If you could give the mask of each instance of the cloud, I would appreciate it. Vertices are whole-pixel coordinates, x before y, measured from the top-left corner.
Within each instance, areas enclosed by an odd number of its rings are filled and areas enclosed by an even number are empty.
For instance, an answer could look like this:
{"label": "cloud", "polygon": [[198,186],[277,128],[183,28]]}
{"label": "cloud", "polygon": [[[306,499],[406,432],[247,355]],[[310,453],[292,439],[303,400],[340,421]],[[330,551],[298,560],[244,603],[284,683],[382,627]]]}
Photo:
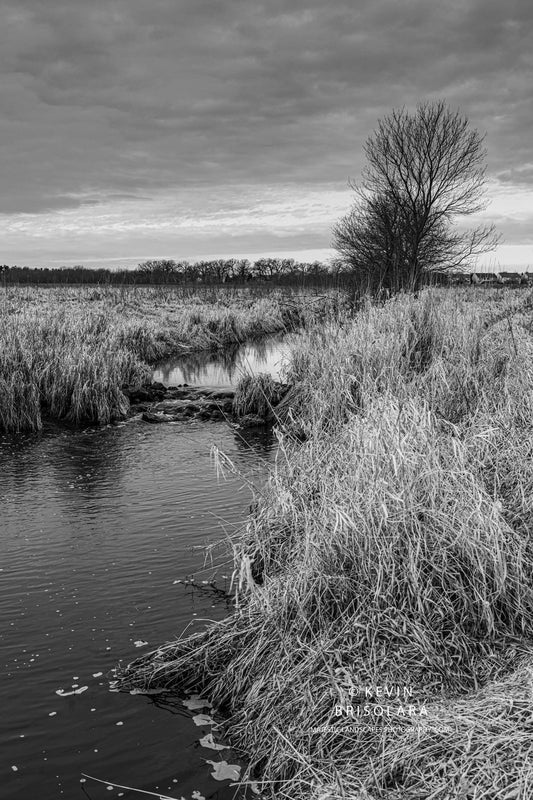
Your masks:
{"label": "cloud", "polygon": [[[533,7],[525,0],[505,4],[491,0],[444,0],[439,4],[420,0],[330,0],[226,0],[219,4],[208,0],[103,0],[99,4],[76,0],[4,0],[3,23],[0,33],[0,175],[1,179],[0,212],[7,219],[30,213],[22,220],[24,231],[37,230],[46,217],[50,232],[62,224],[61,210],[73,212],[72,225],[79,225],[78,247],[83,258],[86,206],[121,215],[127,227],[134,206],[167,231],[164,205],[172,195],[185,204],[187,192],[200,192],[195,220],[214,196],[222,214],[241,197],[276,190],[291,194],[297,205],[306,193],[311,203],[320,190],[344,192],[348,178],[357,178],[363,165],[362,145],[379,118],[398,105],[414,106],[418,100],[441,98],[462,109],[474,126],[487,133],[489,174],[503,187],[530,185],[533,159],[529,133],[533,124],[533,108],[530,101]],[[249,236],[245,210],[231,222],[231,236]],[[264,224],[256,234],[262,243],[276,243],[277,229]],[[106,227],[94,217],[91,234],[108,247]],[[328,224],[309,223],[308,234],[319,229],[323,247],[329,244]]]}
{"label": "cloud", "polygon": [[496,174],[497,180],[503,184],[509,184],[516,187],[521,186],[529,186],[533,184],[533,163],[525,163],[515,167],[504,170]]}
{"label": "cloud", "polygon": [[329,246],[329,232],[333,223],[344,210],[349,200],[348,192],[320,187],[313,190],[307,188],[299,191],[278,187],[261,191],[251,187],[228,200],[224,194],[215,194],[206,200],[202,188],[181,194],[168,192],[156,198],[110,198],[104,203],[83,203],[80,197],[78,207],[45,213],[16,215],[7,218],[4,224],[3,244],[5,248],[19,247],[17,262],[36,263],[34,255],[37,251],[43,264],[54,260],[79,261],[80,248],[84,247],[85,259],[112,258],[127,258],[133,253],[143,258],[151,256],[194,259],[205,253],[217,253],[228,256],[241,252],[266,252],[260,244],[267,236],[271,252],[294,250],[322,249]]}

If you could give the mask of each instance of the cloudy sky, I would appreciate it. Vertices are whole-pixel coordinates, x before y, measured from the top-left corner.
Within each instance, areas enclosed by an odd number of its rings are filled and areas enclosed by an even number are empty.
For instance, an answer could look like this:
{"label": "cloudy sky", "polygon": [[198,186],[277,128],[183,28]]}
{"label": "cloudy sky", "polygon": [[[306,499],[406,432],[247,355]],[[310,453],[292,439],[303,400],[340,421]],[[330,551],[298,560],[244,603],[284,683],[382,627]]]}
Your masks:
{"label": "cloudy sky", "polygon": [[380,118],[399,105],[414,108],[417,101],[443,98],[466,115],[473,126],[486,133],[490,205],[484,215],[496,223],[506,242],[486,260],[494,265],[533,263],[533,3],[523,0],[196,0],[0,0],[0,263],[43,265],[57,263],[132,263],[150,257],[197,258],[207,256],[287,254],[303,258],[329,255],[331,224],[351,206],[348,178],[357,180],[363,165],[362,145]]}

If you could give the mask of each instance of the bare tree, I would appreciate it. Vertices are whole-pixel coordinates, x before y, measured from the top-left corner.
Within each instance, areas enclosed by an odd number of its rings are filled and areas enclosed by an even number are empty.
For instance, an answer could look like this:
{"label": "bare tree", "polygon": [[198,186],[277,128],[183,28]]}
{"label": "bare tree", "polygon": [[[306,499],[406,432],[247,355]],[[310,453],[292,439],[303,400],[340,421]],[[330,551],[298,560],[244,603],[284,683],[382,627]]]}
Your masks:
{"label": "bare tree", "polygon": [[256,277],[263,279],[271,279],[277,276],[281,271],[281,260],[274,258],[268,258],[261,258],[255,261],[253,265],[253,272]]}
{"label": "bare tree", "polygon": [[234,276],[237,280],[241,281],[245,281],[249,279],[251,275],[251,265],[249,259],[236,259],[234,267]]}
{"label": "bare tree", "polygon": [[170,259],[152,259],[138,264],[137,270],[142,273],[147,274],[157,274],[163,276],[173,275],[177,269],[177,265],[175,261]]}
{"label": "bare tree", "polygon": [[367,288],[387,287],[391,288],[397,285],[402,277],[406,279],[409,266],[405,229],[406,228],[405,207],[397,204],[387,196],[361,197],[350,212],[338,222],[334,228],[334,243],[342,261],[356,277],[359,283]]}
{"label": "bare tree", "polygon": [[485,175],[483,137],[469,126],[467,119],[449,109],[443,101],[419,104],[415,113],[397,109],[380,122],[365,144],[367,163],[360,186],[352,185],[358,199],[349,214],[339,221],[333,231],[334,245],[352,269],[377,284],[394,288],[418,286],[424,272],[467,268],[480,253],[493,249],[499,240],[492,225],[482,226],[470,231],[460,231],[453,227],[457,219],[479,213],[486,205],[484,198]]}

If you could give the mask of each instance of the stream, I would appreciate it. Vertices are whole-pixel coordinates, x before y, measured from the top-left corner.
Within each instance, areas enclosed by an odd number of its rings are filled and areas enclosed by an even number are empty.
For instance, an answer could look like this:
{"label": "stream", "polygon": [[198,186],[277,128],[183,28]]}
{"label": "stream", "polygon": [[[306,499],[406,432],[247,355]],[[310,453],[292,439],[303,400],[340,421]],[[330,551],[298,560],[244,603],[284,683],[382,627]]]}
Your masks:
{"label": "stream", "polygon": [[288,349],[284,335],[272,335],[256,342],[247,343],[226,353],[195,353],[161,362],[154,372],[153,381],[159,381],[168,386],[186,383],[197,386],[213,386],[219,388],[234,387],[240,378],[246,374],[268,373],[276,380],[280,379],[283,367],[287,359]]}
{"label": "stream", "polygon": [[[82,773],[116,784],[187,800],[234,798],[236,789],[212,778],[206,760],[217,761],[229,755],[201,748],[198,739],[211,729],[196,728],[186,707],[160,708],[150,698],[109,692],[112,670],[121,659],[125,663],[169,640],[229,613],[228,604],[203,583],[216,574],[218,588],[229,589],[232,566],[222,549],[214,553],[215,562],[204,564],[204,546],[238,529],[247,515],[252,497],[244,475],[260,486],[276,453],[272,433],[234,429],[225,422],[186,421],[156,426],[132,420],[112,426],[74,430],[49,424],[42,433],[0,437],[0,630],[2,679],[1,688],[1,796],[7,800],[72,798],[141,797],[138,793],[83,779]],[[231,356],[176,359],[158,367],[153,379],[173,383],[232,386],[245,368],[278,376],[284,348],[276,337],[257,346],[245,346]],[[230,457],[242,476],[218,477],[211,454],[213,444]],[[177,582],[194,573],[198,588]]]}

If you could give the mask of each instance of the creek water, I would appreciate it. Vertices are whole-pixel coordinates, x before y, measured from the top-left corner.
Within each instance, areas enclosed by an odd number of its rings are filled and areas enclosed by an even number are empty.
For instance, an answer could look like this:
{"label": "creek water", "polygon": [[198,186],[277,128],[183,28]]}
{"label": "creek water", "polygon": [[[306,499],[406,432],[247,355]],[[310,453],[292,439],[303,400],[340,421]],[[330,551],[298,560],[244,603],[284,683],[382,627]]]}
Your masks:
{"label": "creek water", "polygon": [[244,374],[268,373],[276,380],[280,379],[289,354],[289,346],[284,335],[274,335],[255,342],[246,343],[239,347],[225,353],[199,353],[176,357],[160,363],[154,373],[153,380],[161,382],[166,385],[175,385],[182,384],[223,387],[233,387]]}
{"label": "creek water", "polygon": [[[214,554],[214,562],[204,564],[204,544],[223,538],[244,522],[252,497],[243,475],[261,484],[274,457],[274,438],[268,433],[235,430],[223,422],[184,422],[155,426],[134,420],[114,426],[76,430],[50,426],[39,434],[0,437],[0,553],[1,737],[0,796],[9,800],[72,798],[137,797],[141,795],[81,778],[83,773],[110,782],[186,800],[202,797],[226,800],[235,795],[230,783],[213,780],[207,760],[236,762],[226,753],[200,748],[198,739],[212,730],[195,727],[186,708],[160,708],[147,697],[109,692],[112,670],[120,660],[127,662],[160,644],[228,613],[228,604],[200,582],[216,574],[218,587],[228,589],[232,567],[222,549]],[[160,379],[173,382],[200,382],[227,386],[239,371],[235,364],[250,363],[251,351],[242,352],[232,358],[230,368],[212,360],[200,367],[182,361],[161,367]],[[242,476],[217,476],[211,453],[214,444],[230,457]],[[275,345],[254,351],[261,371],[272,371]],[[200,589],[175,583],[194,573]]]}

